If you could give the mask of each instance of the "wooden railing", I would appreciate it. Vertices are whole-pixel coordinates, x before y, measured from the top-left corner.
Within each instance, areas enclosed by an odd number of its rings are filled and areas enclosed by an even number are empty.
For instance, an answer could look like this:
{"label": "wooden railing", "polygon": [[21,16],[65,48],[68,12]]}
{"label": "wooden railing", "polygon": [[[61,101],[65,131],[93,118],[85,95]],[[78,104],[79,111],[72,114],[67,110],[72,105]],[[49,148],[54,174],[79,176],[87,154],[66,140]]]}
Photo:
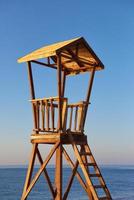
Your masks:
{"label": "wooden railing", "polygon": [[[58,132],[58,106],[59,98],[57,97],[51,97],[49,98],[37,99],[31,100],[31,102],[33,106],[34,121],[35,123],[34,131],[47,132]],[[62,129],[65,129],[65,119],[66,113],[65,115],[67,108],[67,100],[66,98],[63,98],[61,99],[62,103]]]}
{"label": "wooden railing", "polygon": [[70,104],[66,107],[68,107],[67,116],[67,123],[66,121],[68,129],[73,132],[78,132],[82,133],[83,131],[83,127],[84,129],[83,125],[85,112],[85,109],[88,104],[86,102],[82,101],[81,102],[74,104]]}
{"label": "wooden railing", "polygon": [[[39,132],[58,132],[58,107],[59,98],[57,97],[52,97],[48,98],[38,99],[31,100],[31,101],[33,108],[34,120],[35,128],[34,126],[34,131]],[[62,112],[61,110],[62,120],[62,131],[65,132],[68,130],[79,133],[83,132],[83,122],[85,113],[85,109],[88,104],[86,102],[82,101],[78,103],[74,104],[68,104],[67,99],[68,98],[61,98]]]}

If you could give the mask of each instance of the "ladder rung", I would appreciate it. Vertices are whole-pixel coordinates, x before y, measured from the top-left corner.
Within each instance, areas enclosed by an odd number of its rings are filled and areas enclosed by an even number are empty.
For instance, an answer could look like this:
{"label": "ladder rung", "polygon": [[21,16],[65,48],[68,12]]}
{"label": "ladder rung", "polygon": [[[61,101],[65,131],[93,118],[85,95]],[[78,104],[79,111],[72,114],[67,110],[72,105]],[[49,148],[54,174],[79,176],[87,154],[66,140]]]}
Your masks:
{"label": "ladder rung", "polygon": [[85,166],[96,166],[96,164],[94,163],[84,163]]}
{"label": "ladder rung", "polygon": [[99,200],[110,200],[112,198],[106,197],[99,197]]}
{"label": "ladder rung", "polygon": [[105,188],[105,185],[94,185],[94,188],[97,189],[101,188]]}
{"label": "ladder rung", "polygon": [[89,152],[80,152],[80,155],[84,156],[89,155],[90,157],[91,153]]}
{"label": "ladder rung", "polygon": [[100,174],[89,174],[90,177],[100,177]]}

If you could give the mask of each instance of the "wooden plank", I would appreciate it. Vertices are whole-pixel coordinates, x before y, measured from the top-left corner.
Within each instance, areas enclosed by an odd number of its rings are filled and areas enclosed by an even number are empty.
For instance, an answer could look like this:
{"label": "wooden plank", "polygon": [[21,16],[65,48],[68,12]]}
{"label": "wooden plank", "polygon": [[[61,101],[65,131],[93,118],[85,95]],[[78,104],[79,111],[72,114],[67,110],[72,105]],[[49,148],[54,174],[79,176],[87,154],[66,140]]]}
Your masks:
{"label": "wooden plank", "polygon": [[77,117],[78,111],[78,107],[77,105],[75,109],[75,114],[74,125],[74,129],[76,132],[77,128]]}
{"label": "wooden plank", "polygon": [[46,101],[46,130],[49,131],[49,108],[48,101]]}
{"label": "wooden plank", "polygon": [[51,112],[51,121],[52,131],[54,131],[54,111],[53,102],[54,101],[50,100],[50,104]]}
{"label": "wooden plank", "polygon": [[[85,63],[85,65],[89,65],[91,68],[95,66],[96,66],[96,62],[92,62],[88,60],[85,60],[84,58],[84,60],[80,57],[78,57],[79,61],[84,65]],[[65,64],[69,62],[72,62],[73,60],[72,56],[68,54],[65,54],[63,51],[61,55],[65,58],[70,59],[66,61],[62,64]],[[86,68],[89,69],[89,67]],[[82,68],[83,68],[83,67],[82,66]]]}
{"label": "wooden plank", "polygon": [[45,128],[45,105],[42,100],[41,102],[40,100],[41,108],[41,119],[42,123],[41,121],[42,127],[43,132]]}
{"label": "wooden plank", "polygon": [[37,101],[36,104],[36,115],[37,127],[38,131],[40,128],[40,105]]}
{"label": "wooden plank", "polygon": [[[43,98],[38,98],[30,100],[31,102],[42,101],[40,100],[45,101],[49,100],[50,102],[50,100],[57,101],[58,103],[59,97],[57,96],[53,97]],[[63,98],[63,100],[68,98],[65,98],[61,97],[62,100]]]}
{"label": "wooden plank", "polygon": [[[28,69],[28,75],[29,83],[31,98],[31,100],[35,99],[35,94],[34,85],[32,71],[31,62],[27,62],[28,66],[27,65]],[[35,105],[32,104],[33,116],[34,124],[34,128],[37,128],[36,113],[36,109]]]}
{"label": "wooden plank", "polygon": [[62,145],[60,144],[56,150],[56,161],[55,176],[55,185],[56,189],[55,200],[62,200]]}
{"label": "wooden plank", "polygon": [[51,67],[49,68],[57,69],[56,65],[55,67],[56,64],[49,64],[40,62],[40,61],[33,60],[30,62],[37,64],[42,65],[46,67]]}
{"label": "wooden plank", "polygon": [[84,65],[79,59],[73,52],[71,49],[67,49],[67,50],[72,57],[72,58],[80,67],[84,67]]}
{"label": "wooden plank", "polygon": [[83,107],[85,106],[79,106],[78,109],[78,131],[84,131],[82,130],[83,116],[84,108]]}
{"label": "wooden plank", "polygon": [[35,184],[39,178],[41,174],[45,168],[49,161],[53,155],[55,151],[59,145],[61,143],[57,142],[51,150],[49,154],[48,155],[40,168],[34,177],[26,191],[22,199],[20,200],[25,200],[33,187],[34,187]]}
{"label": "wooden plank", "polygon": [[31,60],[39,59],[44,58],[50,57],[52,56],[56,56],[56,53],[60,53],[58,52],[60,51],[66,47],[69,47],[71,45],[76,45],[74,44],[78,42],[77,41],[81,40],[81,38],[76,38],[69,40],[60,42],[46,46],[36,50],[27,55],[23,57],[18,59],[18,61],[19,63],[24,62]]}
{"label": "wooden plank", "polygon": [[70,114],[69,127],[70,131],[72,127],[72,119],[73,111],[73,107],[71,107]]}
{"label": "wooden plank", "polygon": [[64,71],[61,73],[63,74],[62,77],[62,91],[61,92],[63,98],[64,96],[65,90],[66,76],[66,72]]}
{"label": "wooden plank", "polygon": [[[87,103],[91,100],[90,99],[92,89],[93,83],[95,72],[95,67],[94,67],[91,73],[90,80],[89,79],[89,84],[87,94],[86,101]],[[87,112],[88,108],[88,103],[87,106],[85,107],[85,111],[83,119],[83,128],[84,128],[86,117]]]}
{"label": "wooden plank", "polygon": [[68,104],[69,109],[71,107],[81,106],[91,104],[88,102],[84,101],[80,101],[80,102]]}
{"label": "wooden plank", "polygon": [[65,100],[63,101],[62,110],[62,125],[63,131],[66,131],[67,117],[67,100]]}
{"label": "wooden plank", "polygon": [[34,87],[33,78],[32,71],[31,62],[27,62],[28,66],[28,76],[30,89],[31,99],[35,99],[35,92]]}

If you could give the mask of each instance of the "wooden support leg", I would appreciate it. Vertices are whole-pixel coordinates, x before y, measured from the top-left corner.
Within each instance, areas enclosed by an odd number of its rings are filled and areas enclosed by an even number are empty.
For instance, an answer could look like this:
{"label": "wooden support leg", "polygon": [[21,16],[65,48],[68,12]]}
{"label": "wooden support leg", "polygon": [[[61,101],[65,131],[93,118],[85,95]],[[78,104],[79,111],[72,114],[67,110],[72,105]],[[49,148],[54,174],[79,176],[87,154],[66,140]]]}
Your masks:
{"label": "wooden support leg", "polygon": [[25,200],[26,198],[29,194],[32,189],[39,178],[41,174],[44,170],[48,163],[51,158],[59,145],[59,142],[57,142],[51,150],[45,160],[40,168],[32,180],[28,188],[27,189],[27,190],[24,195],[23,199]]}
{"label": "wooden support leg", "polygon": [[[46,169],[44,169],[44,175],[48,184],[50,190],[53,198],[54,200],[55,195],[55,191],[54,190],[51,182],[48,174]],[[37,154],[39,161],[42,167],[43,164],[43,161],[40,153],[38,147],[37,150]]]}
{"label": "wooden support leg", "polygon": [[56,151],[56,162],[55,177],[55,181],[56,193],[55,200],[62,200],[62,145],[60,144]]}
{"label": "wooden support leg", "polygon": [[33,144],[32,152],[31,155],[28,168],[26,178],[24,187],[23,192],[21,199],[22,200],[26,200],[26,198],[24,198],[26,192],[28,187],[29,187],[30,182],[31,180],[33,169],[34,164],[35,160],[36,153],[38,144]]}
{"label": "wooden support leg", "polygon": [[68,183],[67,188],[64,194],[63,199],[64,200],[66,200],[72,185],[74,178],[76,174],[77,170],[79,164],[78,161],[76,161],[75,166],[74,168],[71,176]]}

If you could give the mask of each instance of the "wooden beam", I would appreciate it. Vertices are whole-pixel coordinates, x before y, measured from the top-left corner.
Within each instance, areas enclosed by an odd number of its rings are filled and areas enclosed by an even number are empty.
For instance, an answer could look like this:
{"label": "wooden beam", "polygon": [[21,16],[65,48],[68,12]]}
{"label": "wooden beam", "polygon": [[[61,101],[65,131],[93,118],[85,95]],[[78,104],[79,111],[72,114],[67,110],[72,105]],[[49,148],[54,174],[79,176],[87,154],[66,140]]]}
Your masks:
{"label": "wooden beam", "polygon": [[61,99],[62,95],[61,91],[62,93],[61,88],[61,82],[62,78],[61,69],[61,56],[59,53],[57,56],[57,73],[58,87],[58,99],[59,97],[58,106],[58,128],[60,133],[62,129],[62,104]]}
{"label": "wooden beam", "polygon": [[33,144],[32,152],[31,155],[28,168],[26,178],[24,187],[23,192],[21,199],[21,200],[25,200],[25,198],[24,197],[28,187],[29,187],[32,175],[34,163],[35,162],[36,152],[38,144]]}
{"label": "wooden beam", "polygon": [[27,62],[28,66],[28,76],[30,89],[31,99],[35,99],[35,92],[34,87],[33,78],[32,71],[31,62]]}
{"label": "wooden beam", "polygon": [[[89,103],[90,98],[92,89],[93,83],[95,72],[95,67],[94,67],[91,72],[89,83],[88,88],[86,99],[86,102]],[[85,109],[83,121],[83,130],[84,128],[86,117],[87,112],[88,108],[88,104],[89,105],[88,103],[85,107]]]}
{"label": "wooden beam", "polygon": [[[83,64],[84,64],[88,65],[92,67],[96,67],[100,65],[95,62],[96,63],[94,63],[90,61],[83,58],[78,57],[79,61]],[[62,57],[69,59],[71,60],[69,60],[64,62],[63,64],[65,64],[69,62],[72,62],[73,60],[72,56],[68,54],[66,54],[62,52],[61,56],[62,54]]]}
{"label": "wooden beam", "polygon": [[[55,198],[55,191],[54,190],[50,179],[46,169],[44,169],[43,173],[44,171],[44,175],[48,184],[50,190],[52,195],[53,199]],[[43,164],[43,161],[40,153],[38,147],[37,150],[37,154],[39,161],[42,167]]]}
{"label": "wooden beam", "polygon": [[70,177],[66,190],[63,197],[63,200],[66,200],[67,198],[72,185],[75,175],[76,174],[79,163],[80,162],[76,161],[75,165],[72,171],[72,175]]}
{"label": "wooden beam", "polygon": [[64,96],[65,90],[66,76],[66,72],[64,71],[61,73],[63,74],[62,79],[62,91],[61,92],[63,98]]}
{"label": "wooden beam", "polygon": [[81,67],[85,66],[83,64],[73,52],[72,50],[68,49],[67,50],[72,57],[75,62]]}
{"label": "wooden beam", "polygon": [[45,160],[40,168],[34,177],[29,186],[25,194],[21,200],[25,200],[33,187],[34,187],[35,184],[39,178],[41,174],[45,168],[51,158],[59,145],[60,144],[59,141],[58,141],[51,150],[47,157],[46,156],[46,160]]}
{"label": "wooden beam", "polygon": [[[31,99],[32,100],[36,99],[35,98],[34,82],[33,80],[32,69],[31,62],[27,62],[28,66],[28,75],[30,89]],[[37,129],[37,124],[36,109],[36,105],[33,105],[32,103],[33,116],[34,124],[34,128]]]}
{"label": "wooden beam", "polygon": [[62,200],[62,145],[60,144],[58,148],[56,150],[56,161],[55,176],[55,190],[56,188],[55,200]]}
{"label": "wooden beam", "polygon": [[46,64],[48,63],[43,63],[39,61],[33,60],[30,62],[41,65],[55,69],[57,69],[56,64],[48,64],[50,63]]}

